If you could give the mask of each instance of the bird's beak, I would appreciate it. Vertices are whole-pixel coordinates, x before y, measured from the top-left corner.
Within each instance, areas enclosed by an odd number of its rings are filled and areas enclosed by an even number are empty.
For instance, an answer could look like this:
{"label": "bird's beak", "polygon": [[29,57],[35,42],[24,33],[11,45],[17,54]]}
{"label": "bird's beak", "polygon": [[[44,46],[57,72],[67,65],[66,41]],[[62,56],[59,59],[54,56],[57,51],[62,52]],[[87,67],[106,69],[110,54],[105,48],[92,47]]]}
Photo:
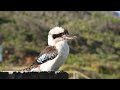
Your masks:
{"label": "bird's beak", "polygon": [[76,39],[78,37],[74,35],[72,35],[66,34],[68,35],[63,35],[63,38],[67,40]]}

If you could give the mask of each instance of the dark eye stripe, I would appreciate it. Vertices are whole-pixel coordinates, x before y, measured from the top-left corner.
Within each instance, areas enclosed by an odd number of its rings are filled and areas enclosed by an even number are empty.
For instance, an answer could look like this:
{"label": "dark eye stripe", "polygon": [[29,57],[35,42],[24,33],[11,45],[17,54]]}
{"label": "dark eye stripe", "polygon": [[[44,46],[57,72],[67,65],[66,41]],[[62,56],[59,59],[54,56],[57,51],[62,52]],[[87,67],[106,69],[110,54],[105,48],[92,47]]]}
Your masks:
{"label": "dark eye stripe", "polygon": [[62,37],[62,35],[69,34],[67,30],[66,29],[63,33],[57,34],[53,34],[53,39],[60,37]]}
{"label": "dark eye stripe", "polygon": [[57,38],[62,36],[61,32],[60,34],[53,34],[53,39]]}

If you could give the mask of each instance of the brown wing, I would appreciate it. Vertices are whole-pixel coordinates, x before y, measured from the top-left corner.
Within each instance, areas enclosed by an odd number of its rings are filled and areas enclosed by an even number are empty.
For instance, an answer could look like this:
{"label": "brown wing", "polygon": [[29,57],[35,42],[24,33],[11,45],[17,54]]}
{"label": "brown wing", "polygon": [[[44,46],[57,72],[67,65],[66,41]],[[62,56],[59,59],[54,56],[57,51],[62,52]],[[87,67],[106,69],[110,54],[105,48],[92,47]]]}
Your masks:
{"label": "brown wing", "polygon": [[57,52],[56,48],[53,46],[48,46],[42,51],[41,51],[40,55],[38,57],[46,53],[50,53]]}
{"label": "brown wing", "polygon": [[29,67],[23,70],[25,70],[30,71],[31,69],[37,67],[37,66],[50,60],[53,60],[58,54],[58,52],[54,46],[48,46],[42,51],[41,52],[37,58],[37,60]]}
{"label": "brown wing", "polygon": [[37,59],[37,61],[40,65],[41,64],[49,60],[51,60],[55,58],[58,54],[58,52],[54,46],[49,46],[45,48],[40,54]]}

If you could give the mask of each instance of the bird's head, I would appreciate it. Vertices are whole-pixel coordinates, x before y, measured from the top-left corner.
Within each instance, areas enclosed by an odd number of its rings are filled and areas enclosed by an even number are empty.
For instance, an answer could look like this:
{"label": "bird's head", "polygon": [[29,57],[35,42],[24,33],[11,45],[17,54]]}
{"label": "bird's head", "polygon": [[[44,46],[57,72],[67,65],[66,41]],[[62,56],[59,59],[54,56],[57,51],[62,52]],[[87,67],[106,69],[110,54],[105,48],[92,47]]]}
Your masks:
{"label": "bird's head", "polygon": [[76,36],[70,35],[68,31],[61,27],[55,27],[51,29],[48,34],[48,45],[54,46],[55,44],[61,41],[66,41],[70,40],[75,39],[78,37]]}

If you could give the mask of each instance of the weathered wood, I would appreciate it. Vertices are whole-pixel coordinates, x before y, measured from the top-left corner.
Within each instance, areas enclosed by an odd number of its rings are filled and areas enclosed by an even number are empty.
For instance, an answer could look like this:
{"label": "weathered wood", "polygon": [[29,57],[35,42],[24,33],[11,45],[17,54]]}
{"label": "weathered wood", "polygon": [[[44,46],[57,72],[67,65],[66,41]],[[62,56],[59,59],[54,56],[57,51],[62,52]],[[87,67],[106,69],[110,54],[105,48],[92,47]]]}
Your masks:
{"label": "weathered wood", "polygon": [[68,73],[61,71],[56,71],[42,72],[22,72],[8,71],[2,71],[4,72],[0,72],[0,79],[68,79]]}

